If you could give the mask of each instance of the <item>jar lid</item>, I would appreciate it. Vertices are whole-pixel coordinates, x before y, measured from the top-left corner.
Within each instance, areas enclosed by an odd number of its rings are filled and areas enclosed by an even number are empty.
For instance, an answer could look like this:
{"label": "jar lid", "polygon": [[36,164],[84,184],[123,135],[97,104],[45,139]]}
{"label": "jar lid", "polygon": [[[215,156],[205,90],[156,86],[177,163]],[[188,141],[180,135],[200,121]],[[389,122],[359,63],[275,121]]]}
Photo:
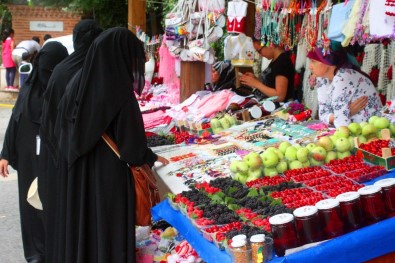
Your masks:
{"label": "jar lid", "polygon": [[240,235],[234,235],[236,236],[232,237],[232,241],[241,240],[246,240],[247,238],[247,236],[243,234],[238,234]]}
{"label": "jar lid", "polygon": [[265,234],[257,234],[252,236],[251,235],[250,242],[264,242],[265,240]]}
{"label": "jar lid", "polygon": [[360,197],[360,194],[358,192],[352,191],[350,192],[348,192],[340,194],[335,198],[340,202],[346,202],[354,200]]}
{"label": "jar lid", "polygon": [[295,209],[293,213],[295,217],[304,217],[312,215],[318,212],[318,209],[314,206],[305,206]]}
{"label": "jar lid", "polygon": [[246,245],[247,241],[245,240],[239,239],[241,240],[236,240],[232,241],[231,245],[234,249],[235,248],[241,247]]}
{"label": "jar lid", "polygon": [[368,185],[370,186],[366,186],[359,189],[358,192],[361,195],[367,195],[376,193],[380,191],[381,189],[381,187],[377,185]]}
{"label": "jar lid", "polygon": [[262,111],[259,106],[253,105],[255,106],[252,106],[249,110],[250,113],[252,117],[256,119],[257,118],[263,117],[262,116]]}
{"label": "jar lid", "polygon": [[373,184],[376,185],[380,187],[387,187],[391,186],[395,184],[395,178],[385,178],[387,179],[383,179],[378,181]]}
{"label": "jar lid", "polygon": [[328,199],[322,200],[316,203],[315,205],[318,209],[322,209],[320,210],[335,208],[333,207],[339,206],[339,201],[335,199],[332,198]]}
{"label": "jar lid", "polygon": [[270,217],[269,222],[270,224],[275,225],[279,225],[284,224],[290,222],[294,219],[294,216],[292,214],[288,213],[283,213]]}
{"label": "jar lid", "polygon": [[270,101],[264,101],[262,105],[263,105],[263,107],[266,111],[270,112],[274,111],[276,106],[275,106],[274,102]]}

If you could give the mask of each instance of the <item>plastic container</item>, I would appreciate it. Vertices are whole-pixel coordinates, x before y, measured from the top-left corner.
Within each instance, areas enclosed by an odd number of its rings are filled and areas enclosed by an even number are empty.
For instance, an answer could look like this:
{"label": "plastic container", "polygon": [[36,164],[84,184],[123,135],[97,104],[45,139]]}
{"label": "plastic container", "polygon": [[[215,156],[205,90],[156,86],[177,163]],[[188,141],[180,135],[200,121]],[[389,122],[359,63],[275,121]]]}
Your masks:
{"label": "plastic container", "polygon": [[359,189],[358,192],[360,195],[362,207],[362,210],[364,214],[365,219],[365,223],[369,225],[377,222],[385,218],[386,214],[385,206],[380,186],[374,185],[370,185]]}
{"label": "plastic container", "polygon": [[342,217],[345,224],[345,232],[353,231],[363,226],[364,219],[362,213],[362,208],[361,203],[360,196],[358,192],[347,192],[339,195],[335,199],[339,201],[341,212]]}
{"label": "plastic container", "polygon": [[231,253],[233,258],[233,262],[236,263],[249,263],[250,261],[251,250],[247,249],[247,241],[242,239],[238,240],[232,241],[231,246]]}
{"label": "plastic container", "polygon": [[319,215],[318,210],[315,206],[304,206],[294,210],[295,221],[296,227],[299,243],[301,245],[317,242],[322,240],[322,233]]}
{"label": "plastic container", "polygon": [[325,199],[317,202],[315,206],[317,207],[323,231],[324,238],[328,238],[328,239],[336,237],[344,234],[344,224],[342,219],[339,201],[335,199]]}
{"label": "plastic container", "polygon": [[265,262],[265,256],[266,258],[265,251],[265,235],[263,234],[259,234],[251,236],[250,240],[251,252],[251,262],[254,263],[261,263]]}
{"label": "plastic container", "polygon": [[274,243],[274,249],[277,256],[284,256],[286,249],[294,248],[298,246],[298,242],[295,225],[294,216],[289,213],[283,213],[271,217],[269,220],[271,227],[271,231]]}
{"label": "plastic container", "polygon": [[381,187],[384,201],[386,209],[388,212],[388,216],[391,217],[395,216],[395,178],[386,178],[388,179],[383,179],[376,182],[373,184]]}

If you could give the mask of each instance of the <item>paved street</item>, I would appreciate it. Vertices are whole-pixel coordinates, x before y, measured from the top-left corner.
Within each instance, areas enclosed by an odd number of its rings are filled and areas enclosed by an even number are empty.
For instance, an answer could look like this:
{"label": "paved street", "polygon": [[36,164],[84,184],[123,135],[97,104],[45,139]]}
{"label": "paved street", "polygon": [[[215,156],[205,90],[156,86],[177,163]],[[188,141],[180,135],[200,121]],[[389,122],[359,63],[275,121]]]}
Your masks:
{"label": "paved street", "polygon": [[[10,169],[11,176],[7,178],[0,177],[0,203],[1,201],[0,210],[0,263],[23,263],[24,262],[23,252],[20,229],[18,197],[17,177],[14,170]],[[2,147],[6,128],[8,124],[12,109],[6,105],[0,103],[0,150]]]}

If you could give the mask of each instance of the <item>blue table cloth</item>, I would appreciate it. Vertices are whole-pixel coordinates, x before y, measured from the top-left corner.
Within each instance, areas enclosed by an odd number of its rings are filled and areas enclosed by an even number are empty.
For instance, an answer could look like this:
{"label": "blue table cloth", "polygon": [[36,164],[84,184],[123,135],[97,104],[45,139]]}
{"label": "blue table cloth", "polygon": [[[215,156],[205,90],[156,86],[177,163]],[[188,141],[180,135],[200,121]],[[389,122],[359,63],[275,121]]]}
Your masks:
{"label": "blue table cloth", "polygon": [[[275,257],[269,262],[284,262],[288,263],[313,262],[337,262],[341,263],[346,262],[363,262],[395,251],[395,218],[390,218],[377,223],[357,230],[328,241],[322,243],[316,246],[282,257]],[[212,243],[206,240],[187,218],[178,211],[174,210],[166,199],[151,209],[155,221],[160,219],[164,219],[176,228],[194,248],[204,261],[211,263],[226,263],[231,262],[231,257],[225,252],[220,250]],[[365,183],[365,185],[370,185],[379,180],[386,178],[395,177],[395,170],[385,175]]]}

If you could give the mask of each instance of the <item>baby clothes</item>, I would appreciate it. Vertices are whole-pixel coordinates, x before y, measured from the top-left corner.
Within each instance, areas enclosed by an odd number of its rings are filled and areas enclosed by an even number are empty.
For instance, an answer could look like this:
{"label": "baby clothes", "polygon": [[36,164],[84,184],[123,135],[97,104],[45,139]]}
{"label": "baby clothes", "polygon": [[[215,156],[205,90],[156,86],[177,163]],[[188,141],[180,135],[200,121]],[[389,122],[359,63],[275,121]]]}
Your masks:
{"label": "baby clothes", "polygon": [[230,35],[224,39],[224,60],[231,60],[232,65],[237,66],[247,66],[252,67],[254,63],[254,54],[255,50],[253,44],[252,39],[244,34],[234,35]]}
{"label": "baby clothes", "polygon": [[227,29],[228,33],[244,33],[245,31],[245,25],[246,21],[247,9],[248,4],[246,2],[242,1],[229,1],[228,4],[227,17],[228,15],[228,22]]}

